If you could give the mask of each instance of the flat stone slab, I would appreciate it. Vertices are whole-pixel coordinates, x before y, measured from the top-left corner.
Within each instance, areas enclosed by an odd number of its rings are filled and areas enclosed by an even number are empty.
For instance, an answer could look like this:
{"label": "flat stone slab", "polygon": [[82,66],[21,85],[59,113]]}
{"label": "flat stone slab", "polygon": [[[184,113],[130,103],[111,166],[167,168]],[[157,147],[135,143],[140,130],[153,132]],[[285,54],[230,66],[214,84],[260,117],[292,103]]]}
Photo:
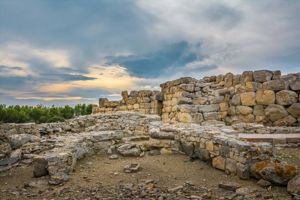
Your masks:
{"label": "flat stone slab", "polygon": [[240,139],[245,140],[251,142],[263,142],[282,143],[300,143],[300,134],[298,133],[292,133],[290,134],[239,134],[238,136]]}

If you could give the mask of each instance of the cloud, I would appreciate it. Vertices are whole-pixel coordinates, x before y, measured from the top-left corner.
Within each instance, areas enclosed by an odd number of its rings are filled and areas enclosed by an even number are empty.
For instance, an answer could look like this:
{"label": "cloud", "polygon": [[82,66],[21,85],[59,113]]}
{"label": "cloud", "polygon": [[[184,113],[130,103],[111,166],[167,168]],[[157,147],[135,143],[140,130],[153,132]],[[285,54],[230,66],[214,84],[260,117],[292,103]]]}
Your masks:
{"label": "cloud", "polygon": [[[112,98],[111,94],[116,94],[125,89],[159,89],[159,83],[183,76],[192,76],[198,78],[208,75],[231,72],[239,73],[245,70],[253,70],[265,68],[273,70],[281,69],[285,73],[293,72],[299,70],[300,36],[299,19],[300,2],[292,0],[288,3],[284,0],[245,1],[239,0],[212,0],[208,1],[170,0],[151,1],[145,0],[127,0],[107,1],[91,0],[87,3],[82,1],[74,1],[28,0],[25,5],[21,0],[0,2],[0,103],[43,102],[42,98],[16,100],[15,97],[43,97],[48,98],[81,97],[81,100],[69,100],[68,103],[81,102],[92,102],[87,98],[108,97]],[[59,99],[54,101],[59,104]]]}
{"label": "cloud", "polygon": [[105,58],[108,59],[108,64],[118,64],[127,68],[130,73],[134,75],[144,77],[148,77],[159,76],[164,74],[175,68],[179,68],[190,62],[197,60],[195,59],[200,59],[196,54],[192,52],[187,42],[182,41],[177,43],[167,45],[156,51],[142,55],[135,55],[123,56],[109,57]]}
{"label": "cloud", "polygon": [[41,64],[48,65],[48,66],[60,68],[61,67],[69,67],[71,64],[69,58],[68,52],[66,50],[58,49],[47,49],[43,48],[35,47],[24,42],[7,42],[7,43],[0,45],[0,65],[8,67],[19,67],[23,69],[25,73],[31,74],[35,74],[34,70],[31,70],[30,67],[33,67],[32,64],[38,61]]}
{"label": "cloud", "polygon": [[37,89],[42,92],[61,93],[65,93],[73,90],[82,89],[94,89],[99,88],[105,90],[115,91],[119,91],[123,89],[128,89],[135,86],[135,83],[140,79],[136,77],[130,76],[126,68],[118,66],[104,66],[94,65],[88,67],[88,73],[83,76],[91,78],[83,80],[65,81],[60,83],[46,84],[38,86]]}
{"label": "cloud", "polygon": [[72,101],[77,100],[75,101],[82,100],[97,100],[93,98],[85,98],[77,96],[73,96],[57,97],[37,97],[33,96],[35,97],[16,97],[17,100],[34,100],[51,101]]}

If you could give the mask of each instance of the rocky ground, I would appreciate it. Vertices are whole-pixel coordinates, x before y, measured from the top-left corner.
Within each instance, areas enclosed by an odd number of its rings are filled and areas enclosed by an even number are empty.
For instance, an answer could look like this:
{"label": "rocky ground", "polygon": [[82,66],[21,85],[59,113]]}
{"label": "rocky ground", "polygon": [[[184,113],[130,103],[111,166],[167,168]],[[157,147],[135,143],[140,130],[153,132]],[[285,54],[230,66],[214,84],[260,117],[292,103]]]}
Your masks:
{"label": "rocky ground", "polygon": [[[183,155],[168,155],[146,156],[139,158],[126,158],[110,159],[106,156],[99,156],[95,155],[81,160],[76,167],[74,172],[71,176],[70,181],[57,186],[52,186],[48,185],[48,177],[37,178],[33,178],[31,166],[16,167],[6,172],[0,174],[1,190],[0,199],[62,199],[66,200],[71,199],[158,199],[248,199],[292,199],[286,191],[285,187],[258,186],[255,180],[242,180],[234,176],[229,176],[222,172],[211,167],[207,164],[198,160],[192,161],[187,157]],[[124,173],[124,166],[134,163],[140,164],[140,169],[134,173]],[[277,152],[283,155],[287,152]],[[294,151],[295,155],[297,155],[297,151]]]}

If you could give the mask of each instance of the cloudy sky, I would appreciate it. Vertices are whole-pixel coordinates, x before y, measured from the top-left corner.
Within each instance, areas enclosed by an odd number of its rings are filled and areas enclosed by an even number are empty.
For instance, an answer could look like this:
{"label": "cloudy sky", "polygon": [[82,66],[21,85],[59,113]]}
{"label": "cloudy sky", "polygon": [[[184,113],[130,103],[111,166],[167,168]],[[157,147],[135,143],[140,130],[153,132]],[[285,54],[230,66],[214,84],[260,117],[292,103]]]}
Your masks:
{"label": "cloudy sky", "polygon": [[11,104],[31,104],[56,105],[97,102],[98,97],[107,97],[113,99],[118,99],[121,90],[144,89],[159,89],[159,83],[183,76],[192,76],[198,78],[208,75],[214,75],[228,72],[239,73],[245,70],[265,69],[280,70],[284,73],[300,72],[300,0],[156,0],[5,0],[0,0],[0,103]]}

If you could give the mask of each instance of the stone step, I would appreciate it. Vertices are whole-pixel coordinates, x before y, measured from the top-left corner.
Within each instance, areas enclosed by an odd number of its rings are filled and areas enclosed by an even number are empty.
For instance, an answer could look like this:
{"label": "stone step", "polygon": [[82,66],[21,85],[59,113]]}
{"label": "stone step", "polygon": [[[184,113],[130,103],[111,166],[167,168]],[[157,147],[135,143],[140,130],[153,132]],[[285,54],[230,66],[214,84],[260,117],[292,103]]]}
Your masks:
{"label": "stone step", "polygon": [[277,144],[280,143],[284,144],[287,143],[300,143],[300,134],[298,133],[293,133],[289,134],[239,134],[238,136],[240,139],[245,140],[251,142],[269,142]]}

